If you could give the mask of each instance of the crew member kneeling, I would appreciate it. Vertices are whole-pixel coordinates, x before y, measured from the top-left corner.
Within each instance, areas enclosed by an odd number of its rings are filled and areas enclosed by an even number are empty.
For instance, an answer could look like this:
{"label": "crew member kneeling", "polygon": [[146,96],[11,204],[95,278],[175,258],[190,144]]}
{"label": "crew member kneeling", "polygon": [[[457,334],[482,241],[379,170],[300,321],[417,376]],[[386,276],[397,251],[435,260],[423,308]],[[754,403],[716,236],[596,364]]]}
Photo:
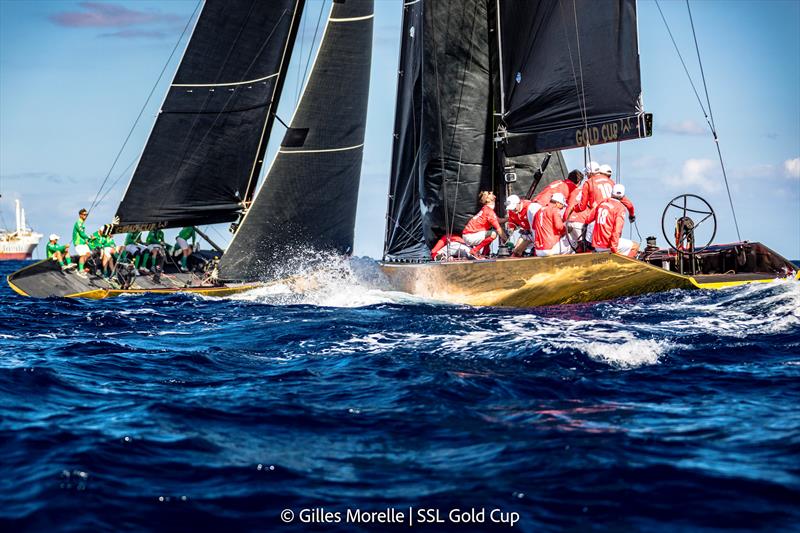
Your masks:
{"label": "crew member kneeling", "polygon": [[561,255],[574,253],[566,236],[566,227],[562,217],[567,202],[562,193],[553,193],[549,204],[538,211],[534,217],[534,246],[536,256],[544,256]]}
{"label": "crew member kneeling", "polygon": [[472,247],[471,252],[472,255],[478,257],[489,254],[490,244],[499,236],[504,242],[506,237],[498,218],[494,210],[496,197],[491,191],[482,191],[479,196],[480,201],[483,205],[480,211],[468,221],[462,233],[462,237],[466,244]]}
{"label": "crew member kneeling", "polygon": [[592,244],[596,252],[611,252],[635,258],[639,248],[639,243],[621,237],[624,225],[624,219],[628,209],[620,200],[624,197],[625,187],[621,184],[615,184],[613,189],[611,197],[599,203],[593,211],[588,221],[589,223],[594,222],[594,229],[592,235]]}

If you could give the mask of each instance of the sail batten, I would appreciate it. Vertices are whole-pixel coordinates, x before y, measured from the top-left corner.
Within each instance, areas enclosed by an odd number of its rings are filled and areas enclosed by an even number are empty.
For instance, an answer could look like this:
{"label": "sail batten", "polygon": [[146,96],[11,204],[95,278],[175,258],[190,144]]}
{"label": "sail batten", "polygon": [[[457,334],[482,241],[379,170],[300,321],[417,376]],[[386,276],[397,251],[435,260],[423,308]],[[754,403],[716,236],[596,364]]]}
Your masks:
{"label": "sail batten", "polygon": [[273,120],[272,112],[277,104],[304,0],[273,0],[267,3],[256,0],[206,0],[141,156],[117,212],[121,222],[117,231],[227,222],[235,220],[252,195]]}

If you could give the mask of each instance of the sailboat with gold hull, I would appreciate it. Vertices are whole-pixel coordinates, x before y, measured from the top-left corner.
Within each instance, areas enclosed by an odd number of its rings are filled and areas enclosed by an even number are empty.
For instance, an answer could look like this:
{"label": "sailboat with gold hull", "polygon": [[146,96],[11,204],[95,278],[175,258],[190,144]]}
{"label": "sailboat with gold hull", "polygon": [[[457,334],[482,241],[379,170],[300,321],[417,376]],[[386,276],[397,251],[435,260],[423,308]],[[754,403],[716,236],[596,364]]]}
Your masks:
{"label": "sailboat with gold hull", "polygon": [[[694,235],[681,235],[681,242],[691,238],[691,249],[675,241],[673,249],[647,249],[638,260],[607,253],[547,257],[431,260],[430,249],[445,234],[459,234],[471,216],[479,210],[478,191],[494,191],[499,208],[507,196],[537,192],[553,181],[567,178],[565,164],[559,150],[650,137],[653,117],[642,106],[637,27],[636,0],[550,0],[530,1],[500,0],[466,0],[458,3],[424,0],[404,4],[392,166],[382,271],[395,289],[435,299],[465,304],[522,307],[597,301],[675,289],[720,288],[793,276],[797,267],[759,243],[694,246]],[[692,209],[684,204],[681,220],[691,222]],[[673,243],[672,234],[665,230],[668,242]]]}

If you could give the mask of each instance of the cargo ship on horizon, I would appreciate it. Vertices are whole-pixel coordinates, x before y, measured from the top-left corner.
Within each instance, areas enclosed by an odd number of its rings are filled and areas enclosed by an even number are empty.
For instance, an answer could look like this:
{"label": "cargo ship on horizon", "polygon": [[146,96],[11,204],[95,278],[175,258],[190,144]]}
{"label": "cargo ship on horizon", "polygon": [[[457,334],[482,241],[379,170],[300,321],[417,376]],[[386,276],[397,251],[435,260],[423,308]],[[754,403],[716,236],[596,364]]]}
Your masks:
{"label": "cargo ship on horizon", "polygon": [[0,261],[15,260],[22,260],[31,259],[34,251],[43,235],[34,231],[26,225],[25,211],[21,206],[20,200],[15,200],[16,228],[13,232],[6,229],[0,229]]}

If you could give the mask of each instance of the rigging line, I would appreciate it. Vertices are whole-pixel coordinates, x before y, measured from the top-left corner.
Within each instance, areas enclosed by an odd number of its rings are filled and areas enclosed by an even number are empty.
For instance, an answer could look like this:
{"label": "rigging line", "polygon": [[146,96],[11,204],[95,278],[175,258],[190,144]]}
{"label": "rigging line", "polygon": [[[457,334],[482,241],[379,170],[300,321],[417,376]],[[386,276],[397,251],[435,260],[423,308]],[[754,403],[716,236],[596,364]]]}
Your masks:
{"label": "rigging line", "polygon": [[[434,68],[434,75],[436,87],[436,101],[437,115],[440,149],[439,159],[444,203],[445,229],[450,228],[447,188],[444,161],[444,148],[442,119],[441,100],[439,80],[438,61],[438,45],[435,33],[435,24],[432,33],[431,31],[433,46]],[[449,26],[450,17],[448,15],[447,22]],[[447,36],[447,31],[445,34],[445,41]]]}
{"label": "rigging line", "polygon": [[686,0],[686,4],[693,36],[705,94],[711,123],[712,131],[725,183],[731,209],[737,234],[737,238],[741,241],[741,237],[736,214],[728,181],[727,175],[719,142],[718,134],[716,128],[709,95],[698,43],[689,1]]}
{"label": "rigging line", "polygon": [[[466,80],[467,70],[472,61],[473,53],[474,35],[476,23],[478,17],[477,13],[479,5],[476,2],[470,37],[469,57],[463,68],[459,97],[453,130],[450,142],[450,148],[454,145],[463,98],[464,88]],[[458,194],[460,182],[460,177],[461,165],[463,157],[463,142],[460,149],[455,188],[453,211],[450,219],[450,223],[447,227],[447,233],[452,234],[456,214],[455,212],[458,200]]]}
{"label": "rigging line", "polygon": [[100,198],[96,205],[99,205],[114,188],[120,180],[120,179],[126,175],[129,169],[133,166],[137,159],[133,159],[129,165],[125,168],[104,193]]}
{"label": "rigging line", "polygon": [[[312,54],[314,49],[314,44],[316,40],[318,33],[323,12],[324,12],[325,0],[321,1],[321,5],[319,14],[311,44],[309,50],[301,81],[301,88],[305,83],[307,78],[306,78],[311,61]],[[299,102],[299,94],[298,96],[298,104]]]}
{"label": "rigging line", "polygon": [[106,175],[91,204],[88,213],[91,213],[92,209],[98,204],[97,200],[129,140],[141,117],[172,59],[179,45],[187,31],[199,8],[202,4],[203,0],[199,0],[192,14],[189,18],[183,30],[175,44],[156,81],[153,85],[148,96],[132,126]]}
{"label": "rigging line", "polygon": [[657,7],[676,52],[680,60],[684,70],[705,118],[711,130],[713,131],[713,126],[702,100],[698,92],[695,84],[684,59],[676,42],[662,10],[658,0],[654,0]]}
{"label": "rigging line", "polygon": [[[308,17],[301,14],[302,20],[302,28],[301,30],[299,56],[301,59],[303,56],[304,47],[304,43],[306,36],[306,30]],[[297,70],[297,75],[296,86],[297,92],[296,97],[295,108],[298,105],[300,96],[301,88],[301,69],[298,63]]]}
{"label": "rigging line", "polygon": [[[575,69],[574,60],[570,42],[570,40],[566,25],[566,15],[564,11],[563,3],[559,2],[561,13],[562,28],[567,46],[570,60],[570,64],[577,97],[582,118],[584,122],[584,126],[588,131],[588,120],[586,116],[585,109],[581,104],[581,91],[579,87],[577,73]],[[591,158],[588,142],[584,147],[584,152],[585,166],[588,166],[588,162]],[[576,33],[577,31],[577,19],[576,21]]]}

